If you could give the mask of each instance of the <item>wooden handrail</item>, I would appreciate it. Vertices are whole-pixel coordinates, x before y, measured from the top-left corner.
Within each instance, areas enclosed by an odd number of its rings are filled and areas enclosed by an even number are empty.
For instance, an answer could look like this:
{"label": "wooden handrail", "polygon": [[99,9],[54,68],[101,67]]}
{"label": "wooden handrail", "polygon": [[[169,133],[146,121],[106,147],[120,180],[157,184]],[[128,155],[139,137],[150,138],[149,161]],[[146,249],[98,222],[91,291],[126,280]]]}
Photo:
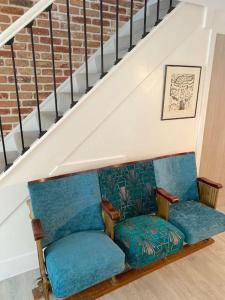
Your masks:
{"label": "wooden handrail", "polygon": [[29,24],[38,16],[48,8],[54,1],[55,0],[40,0],[31,8],[24,14],[14,22],[4,31],[0,34],[0,47],[4,46],[6,44],[12,39],[13,39],[18,32],[24,28]]}

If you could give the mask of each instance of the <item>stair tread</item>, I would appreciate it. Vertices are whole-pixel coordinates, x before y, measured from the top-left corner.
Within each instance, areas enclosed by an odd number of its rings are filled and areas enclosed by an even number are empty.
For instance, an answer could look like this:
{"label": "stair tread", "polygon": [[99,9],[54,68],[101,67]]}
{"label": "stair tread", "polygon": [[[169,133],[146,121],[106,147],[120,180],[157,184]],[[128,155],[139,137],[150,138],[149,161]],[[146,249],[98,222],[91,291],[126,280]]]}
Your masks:
{"label": "stair tread", "polygon": [[[79,91],[81,92],[74,92],[73,95],[74,102],[80,101],[78,100],[85,94],[84,91]],[[68,96],[69,93],[70,99],[69,103],[70,101],[71,103],[71,91],[70,86],[68,89],[68,87],[62,91],[59,92],[59,96],[60,95]]]}
{"label": "stair tread", "polygon": [[[104,57],[103,59],[105,60],[109,57],[113,56],[115,60],[115,50],[113,50],[113,51],[105,53],[104,52]],[[128,52],[125,50],[119,50],[118,54],[121,58],[123,56]],[[97,54],[95,57],[95,59],[99,59],[101,58],[101,54]]]}
{"label": "stair tread", "polygon": [[[83,92],[73,92],[74,97],[79,97],[83,96]],[[59,94],[67,94],[68,93],[65,89],[64,91],[60,91]]]}
{"label": "stair tread", "polygon": [[[99,77],[100,75],[100,73],[88,73],[89,79],[94,79]],[[86,77],[86,72],[84,71],[77,73],[76,76],[81,77],[83,77],[85,75]]]}

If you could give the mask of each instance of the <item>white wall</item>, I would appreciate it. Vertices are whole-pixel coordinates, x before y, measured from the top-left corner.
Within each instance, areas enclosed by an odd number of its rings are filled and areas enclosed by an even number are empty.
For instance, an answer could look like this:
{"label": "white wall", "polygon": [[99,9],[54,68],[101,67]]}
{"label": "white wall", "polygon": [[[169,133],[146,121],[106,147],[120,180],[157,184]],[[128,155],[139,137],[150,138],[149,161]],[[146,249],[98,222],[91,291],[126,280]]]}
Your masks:
{"label": "white wall", "polygon": [[[136,48],[125,57],[120,64],[114,67],[88,94],[53,127],[43,137],[40,141],[37,140],[25,154],[18,160],[13,165],[7,172],[4,172],[0,178],[0,188],[4,186],[11,185],[43,177],[60,173],[61,166],[71,162],[70,157],[86,144],[93,135],[97,134],[107,120],[120,112],[120,108],[136,93],[146,89],[148,79],[152,85],[150,89],[155,92],[154,82],[157,82],[157,88],[162,88],[163,74],[163,70],[162,66],[166,62],[166,58],[170,57],[194,32],[202,27],[204,16],[204,11],[200,6],[184,5],[180,5],[175,10],[156,27],[145,39],[140,42]],[[138,142],[131,149],[129,143],[115,144],[112,139],[110,142],[110,154],[105,143],[102,152],[104,149],[103,157],[107,156],[122,155],[126,157],[122,160],[128,160],[132,156],[140,157],[144,155],[151,155],[155,154],[156,149],[146,153],[144,147],[140,148]],[[113,134],[116,129],[116,134],[119,138],[122,128],[129,133],[130,126],[126,121],[126,117],[130,116],[133,112],[133,105],[129,105],[129,111],[123,117],[124,121],[120,124],[113,124]],[[159,146],[157,150],[158,155],[173,151],[177,148],[173,145],[165,147],[160,139],[164,140],[164,136],[162,135],[156,139]],[[176,122],[164,122],[163,126],[159,116],[155,118],[156,123],[151,122],[151,132],[158,130],[158,125],[166,127],[177,127]],[[180,123],[180,127],[189,137],[193,132],[196,119],[193,119],[188,122],[190,130],[185,124],[185,121]],[[90,166],[90,161],[87,167],[84,163],[80,165],[80,157],[67,167],[66,166],[65,171],[82,169]],[[146,107],[142,103],[142,96],[140,96],[140,104],[134,109],[141,113],[146,111]],[[156,95],[153,99],[148,97],[148,107],[152,107],[151,114],[154,112]],[[91,159],[94,160],[99,158],[98,151],[91,152],[94,148],[90,149]],[[185,147],[193,148],[194,144],[193,138],[187,143]],[[160,106],[162,101],[162,92],[157,102]],[[145,132],[146,136],[145,143],[148,141],[149,133],[146,129]],[[185,61],[186,53],[182,51],[182,54]],[[178,132],[173,138],[181,137]],[[201,45],[195,44],[196,50]],[[107,132],[111,131],[111,127],[108,126]],[[199,63],[204,63],[204,57]],[[139,127],[135,131],[139,134]],[[101,165],[99,160],[96,165]],[[150,142],[154,146],[156,142]],[[181,143],[177,142],[178,148]],[[161,67],[161,77],[159,72]],[[189,55],[190,49],[187,50]],[[137,118],[134,114],[133,118]],[[125,147],[121,148],[123,144]]]}
{"label": "white wall", "polygon": [[[88,166],[93,158],[93,168],[96,166],[94,158],[117,156],[122,155],[121,160],[132,160],[153,157],[161,155],[179,152],[196,150],[196,143],[197,127],[199,123],[202,100],[202,93],[204,86],[207,64],[207,51],[209,40],[209,30],[199,28],[182,42],[177,48],[162,61],[156,69],[139,84],[135,90],[131,92],[127,98],[101,125],[98,129],[79,146],[58,168],[53,174],[57,174],[67,171],[72,171],[80,161],[88,161]],[[161,115],[163,91],[165,64],[194,65],[203,66],[202,78],[200,90],[197,118],[193,119],[189,119],[166,121],[160,121]],[[193,44],[198,46],[193,48]]]}
{"label": "white wall", "polygon": [[[200,153],[211,70],[212,60],[216,30],[224,26],[221,16],[217,22],[217,16],[198,6],[184,4],[178,8],[150,35],[145,39],[109,74],[100,82],[82,102],[72,110],[45,136],[41,143],[37,143],[1,180],[0,184],[4,186],[18,184],[38,177],[42,177],[105,165],[112,163],[152,157],[164,154],[195,150]],[[189,119],[166,121],[160,121],[165,64],[201,65],[203,68],[197,115],[196,119]],[[7,218],[0,226],[0,280],[36,267],[37,263],[27,208],[22,197],[17,202],[18,209]],[[12,204],[11,209],[15,209],[14,203],[19,191],[24,191],[26,185],[17,185],[17,191],[10,199]],[[8,196],[8,191],[2,189],[0,206],[2,206],[2,197]],[[10,210],[2,213],[2,221],[6,218]]]}
{"label": "white wall", "polygon": [[24,201],[16,210],[0,227],[0,280],[13,276],[17,274],[22,273],[37,267],[38,264],[36,252],[36,247],[33,238],[31,226],[30,221],[28,215],[28,209]]}

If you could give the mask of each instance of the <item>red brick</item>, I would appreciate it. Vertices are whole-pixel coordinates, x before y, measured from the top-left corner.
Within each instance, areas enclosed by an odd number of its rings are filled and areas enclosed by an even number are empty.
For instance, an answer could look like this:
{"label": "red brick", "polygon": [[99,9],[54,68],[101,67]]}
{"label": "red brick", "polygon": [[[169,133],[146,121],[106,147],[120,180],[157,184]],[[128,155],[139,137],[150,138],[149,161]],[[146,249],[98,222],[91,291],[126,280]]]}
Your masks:
{"label": "red brick", "polygon": [[13,123],[17,123],[19,120],[17,116],[6,116],[8,117],[3,116],[2,118],[2,122],[4,123],[8,123],[12,124]]}
{"label": "red brick", "polygon": [[0,106],[2,101],[3,102],[1,99],[8,99],[9,96],[8,93],[0,93],[0,98],[1,102],[0,100]]}
{"label": "red brick", "polygon": [[27,7],[32,7],[33,3],[33,1],[29,0],[19,0],[21,1],[15,0],[9,0],[9,4],[11,4]]}
{"label": "red brick", "polygon": [[9,107],[7,108],[11,107],[15,107],[17,102],[15,101],[7,101],[9,100],[3,101],[1,99],[0,104],[1,109],[3,107]]}
{"label": "red brick", "polygon": [[0,108],[0,115],[6,115],[10,113],[10,110],[8,109],[2,108],[4,109]]}
{"label": "red brick", "polygon": [[[33,62],[30,34],[30,29],[24,29],[16,36],[14,47],[15,52],[20,101],[23,109],[22,113],[24,118],[36,105],[36,96],[35,92]],[[49,31],[49,21],[47,13],[42,13],[35,21],[33,29],[34,35],[35,49],[38,80],[39,96],[41,101],[46,99],[53,90],[52,65]],[[53,5],[52,18],[54,42],[56,73],[57,86],[66,79],[70,74],[68,61],[69,59],[68,50],[68,29],[65,0],[56,0]],[[12,71],[12,63],[10,47],[5,45],[0,51],[0,107],[6,115],[3,119],[3,123],[5,127],[4,133],[8,132],[17,125],[16,95],[15,90],[14,77]],[[81,66],[84,60],[83,8],[83,0],[70,0],[71,5],[70,9],[72,48],[73,70]],[[88,57],[96,51],[100,44],[100,10],[99,1],[86,0],[87,29],[88,47]],[[36,1],[32,0],[0,0],[1,5],[0,10],[0,31],[4,30],[31,6]],[[116,11],[115,0],[104,0],[103,6],[104,18],[104,41],[107,41],[115,30],[115,19]],[[120,9],[119,13],[120,27],[125,22],[129,20],[130,15],[130,0],[120,0]],[[143,6],[144,0],[134,0],[134,13],[138,9]]]}
{"label": "red brick", "polygon": [[2,128],[3,126],[3,131],[10,131],[12,129],[12,125],[10,124],[3,124]]}
{"label": "red brick", "polygon": [[3,57],[11,57],[11,52],[7,50],[0,50],[0,56]]}
{"label": "red brick", "polygon": [[2,6],[4,7],[0,7],[0,12],[2,13],[14,15],[22,15],[24,13],[24,9],[18,7],[10,6]]}
{"label": "red brick", "polygon": [[24,107],[28,107],[32,106],[33,107],[37,105],[37,102],[34,100],[24,100],[26,101],[22,101],[22,106]]}
{"label": "red brick", "polygon": [[5,15],[0,15],[0,23],[10,23],[10,19],[9,16]]}

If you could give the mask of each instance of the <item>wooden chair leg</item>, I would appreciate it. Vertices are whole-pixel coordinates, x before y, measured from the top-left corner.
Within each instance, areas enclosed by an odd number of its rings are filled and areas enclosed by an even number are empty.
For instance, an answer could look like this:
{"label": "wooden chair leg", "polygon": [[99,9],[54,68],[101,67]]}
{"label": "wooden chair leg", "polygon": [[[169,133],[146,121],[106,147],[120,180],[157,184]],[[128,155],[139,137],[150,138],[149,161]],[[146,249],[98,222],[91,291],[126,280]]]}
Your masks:
{"label": "wooden chair leg", "polygon": [[34,300],[38,300],[43,298],[43,296],[45,300],[49,300],[50,289],[50,285],[48,281],[49,280],[44,280],[40,279],[37,283],[37,287],[32,290],[33,294],[33,296]]}
{"label": "wooden chair leg", "polygon": [[45,285],[43,282],[43,292],[44,298],[45,300],[49,300],[49,285],[45,283]]}
{"label": "wooden chair leg", "polygon": [[117,280],[116,276],[113,276],[111,279],[113,285],[116,285],[118,281]]}

